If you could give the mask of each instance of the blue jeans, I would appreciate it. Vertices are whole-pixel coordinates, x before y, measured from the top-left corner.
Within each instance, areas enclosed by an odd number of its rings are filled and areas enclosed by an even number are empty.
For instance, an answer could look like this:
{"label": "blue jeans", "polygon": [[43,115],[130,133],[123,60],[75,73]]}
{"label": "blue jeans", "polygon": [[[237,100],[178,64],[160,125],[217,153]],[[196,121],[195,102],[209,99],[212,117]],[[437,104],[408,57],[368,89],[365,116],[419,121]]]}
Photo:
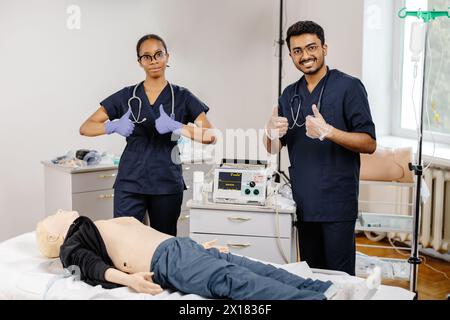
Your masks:
{"label": "blue jeans", "polygon": [[174,237],[164,241],[157,248],[151,261],[151,271],[154,272],[153,281],[162,287],[188,293],[198,294],[207,298],[226,298],[238,300],[321,300],[325,299],[324,292],[332,285],[330,281],[325,282],[317,280],[305,279],[279,268],[229,253],[221,253],[215,248],[207,249],[189,238]]}

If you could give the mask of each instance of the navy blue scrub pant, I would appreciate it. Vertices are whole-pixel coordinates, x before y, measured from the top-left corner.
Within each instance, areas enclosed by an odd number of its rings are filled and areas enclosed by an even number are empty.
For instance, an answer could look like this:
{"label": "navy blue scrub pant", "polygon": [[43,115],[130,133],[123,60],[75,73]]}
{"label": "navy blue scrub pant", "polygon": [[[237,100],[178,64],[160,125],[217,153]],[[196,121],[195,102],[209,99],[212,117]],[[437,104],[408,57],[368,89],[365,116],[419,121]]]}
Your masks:
{"label": "navy blue scrub pant", "polygon": [[206,249],[188,237],[175,237],[164,241],[158,246],[152,258],[150,271],[154,272],[153,281],[163,288],[181,291],[181,292],[197,294],[209,298],[227,298],[239,300],[325,300],[324,292],[333,284],[329,281],[325,282],[317,280],[305,279],[279,268],[232,254],[220,253],[217,248]]}
{"label": "navy blue scrub pant", "polygon": [[310,222],[298,221],[298,228],[300,255],[301,261],[306,261],[311,268],[327,269],[334,270],[343,271],[351,275],[355,275],[355,225],[356,221],[334,222]]}
{"label": "navy blue scrub pant", "polygon": [[177,223],[180,213],[183,197],[183,192],[174,194],[162,195],[152,195],[140,194],[114,189],[114,218],[128,216],[134,217],[143,223],[146,212],[149,216],[150,226],[155,229],[161,232],[175,236],[177,232]]}

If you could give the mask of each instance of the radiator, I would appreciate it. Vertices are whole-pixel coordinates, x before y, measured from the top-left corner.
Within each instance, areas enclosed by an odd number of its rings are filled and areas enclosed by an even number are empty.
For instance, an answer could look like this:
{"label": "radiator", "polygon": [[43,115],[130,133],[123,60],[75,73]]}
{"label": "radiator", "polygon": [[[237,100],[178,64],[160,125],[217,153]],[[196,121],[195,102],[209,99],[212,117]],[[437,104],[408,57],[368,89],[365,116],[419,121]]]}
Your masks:
{"label": "radiator", "polygon": [[441,250],[448,251],[450,247],[450,169],[445,170],[437,168],[430,168],[425,171],[424,178],[427,185],[431,193],[430,197],[426,203],[422,204],[422,212],[420,234],[420,241],[423,247],[431,247],[437,251]]}

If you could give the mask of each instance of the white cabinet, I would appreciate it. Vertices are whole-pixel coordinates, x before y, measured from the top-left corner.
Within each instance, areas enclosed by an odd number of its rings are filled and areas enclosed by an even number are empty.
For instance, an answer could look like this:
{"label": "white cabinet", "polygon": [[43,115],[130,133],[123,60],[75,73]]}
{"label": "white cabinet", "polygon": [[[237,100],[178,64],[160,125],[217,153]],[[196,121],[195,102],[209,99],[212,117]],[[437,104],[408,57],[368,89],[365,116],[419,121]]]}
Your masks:
{"label": "white cabinet", "polygon": [[[285,263],[277,242],[274,238],[246,236],[226,235],[217,234],[215,235],[199,233],[191,233],[191,238],[199,243],[210,241],[216,239],[218,244],[225,245],[230,249],[230,252],[237,254],[270,262],[281,264]],[[290,257],[291,253],[291,246],[290,239],[286,238],[280,238],[280,246],[287,257]]]}
{"label": "white cabinet", "polygon": [[117,166],[99,166],[83,168],[66,168],[55,165],[49,162],[43,162],[44,166],[45,186],[45,214],[49,215],[54,213],[59,209],[79,211],[80,214],[87,216],[94,220],[105,219],[109,219],[113,217],[113,202],[114,192],[113,187],[117,172]]}
{"label": "white cabinet", "polygon": [[228,246],[230,252],[270,262],[282,264],[286,262],[284,258],[285,256],[289,263],[295,261],[296,256],[295,251],[293,222],[292,215],[296,209],[282,211],[277,214],[273,208],[241,205],[221,204],[210,203],[206,204],[189,201],[187,205],[190,207],[190,237],[194,240],[200,243],[217,239],[217,244]]}

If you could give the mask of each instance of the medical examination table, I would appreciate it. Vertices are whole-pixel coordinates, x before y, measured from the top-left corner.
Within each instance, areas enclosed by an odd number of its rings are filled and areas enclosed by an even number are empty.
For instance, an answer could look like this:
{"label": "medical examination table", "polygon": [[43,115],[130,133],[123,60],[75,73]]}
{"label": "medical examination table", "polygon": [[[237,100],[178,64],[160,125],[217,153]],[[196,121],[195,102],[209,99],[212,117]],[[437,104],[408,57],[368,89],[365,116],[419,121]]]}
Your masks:
{"label": "medical examination table", "polygon": [[[148,300],[169,300],[186,299],[197,300],[206,298],[193,294],[185,294],[176,291],[166,290],[156,296],[136,293],[125,287],[107,290],[97,286],[93,287],[81,281],[77,281],[73,276],[66,276],[59,259],[47,259],[40,254],[36,245],[34,232],[28,232],[0,243],[0,299],[125,299]],[[363,281],[363,279],[338,272],[316,269],[312,269],[304,262],[276,265],[302,277],[340,282],[354,282]],[[372,299],[377,300],[402,300],[413,299],[414,293],[402,288],[382,285]]]}

